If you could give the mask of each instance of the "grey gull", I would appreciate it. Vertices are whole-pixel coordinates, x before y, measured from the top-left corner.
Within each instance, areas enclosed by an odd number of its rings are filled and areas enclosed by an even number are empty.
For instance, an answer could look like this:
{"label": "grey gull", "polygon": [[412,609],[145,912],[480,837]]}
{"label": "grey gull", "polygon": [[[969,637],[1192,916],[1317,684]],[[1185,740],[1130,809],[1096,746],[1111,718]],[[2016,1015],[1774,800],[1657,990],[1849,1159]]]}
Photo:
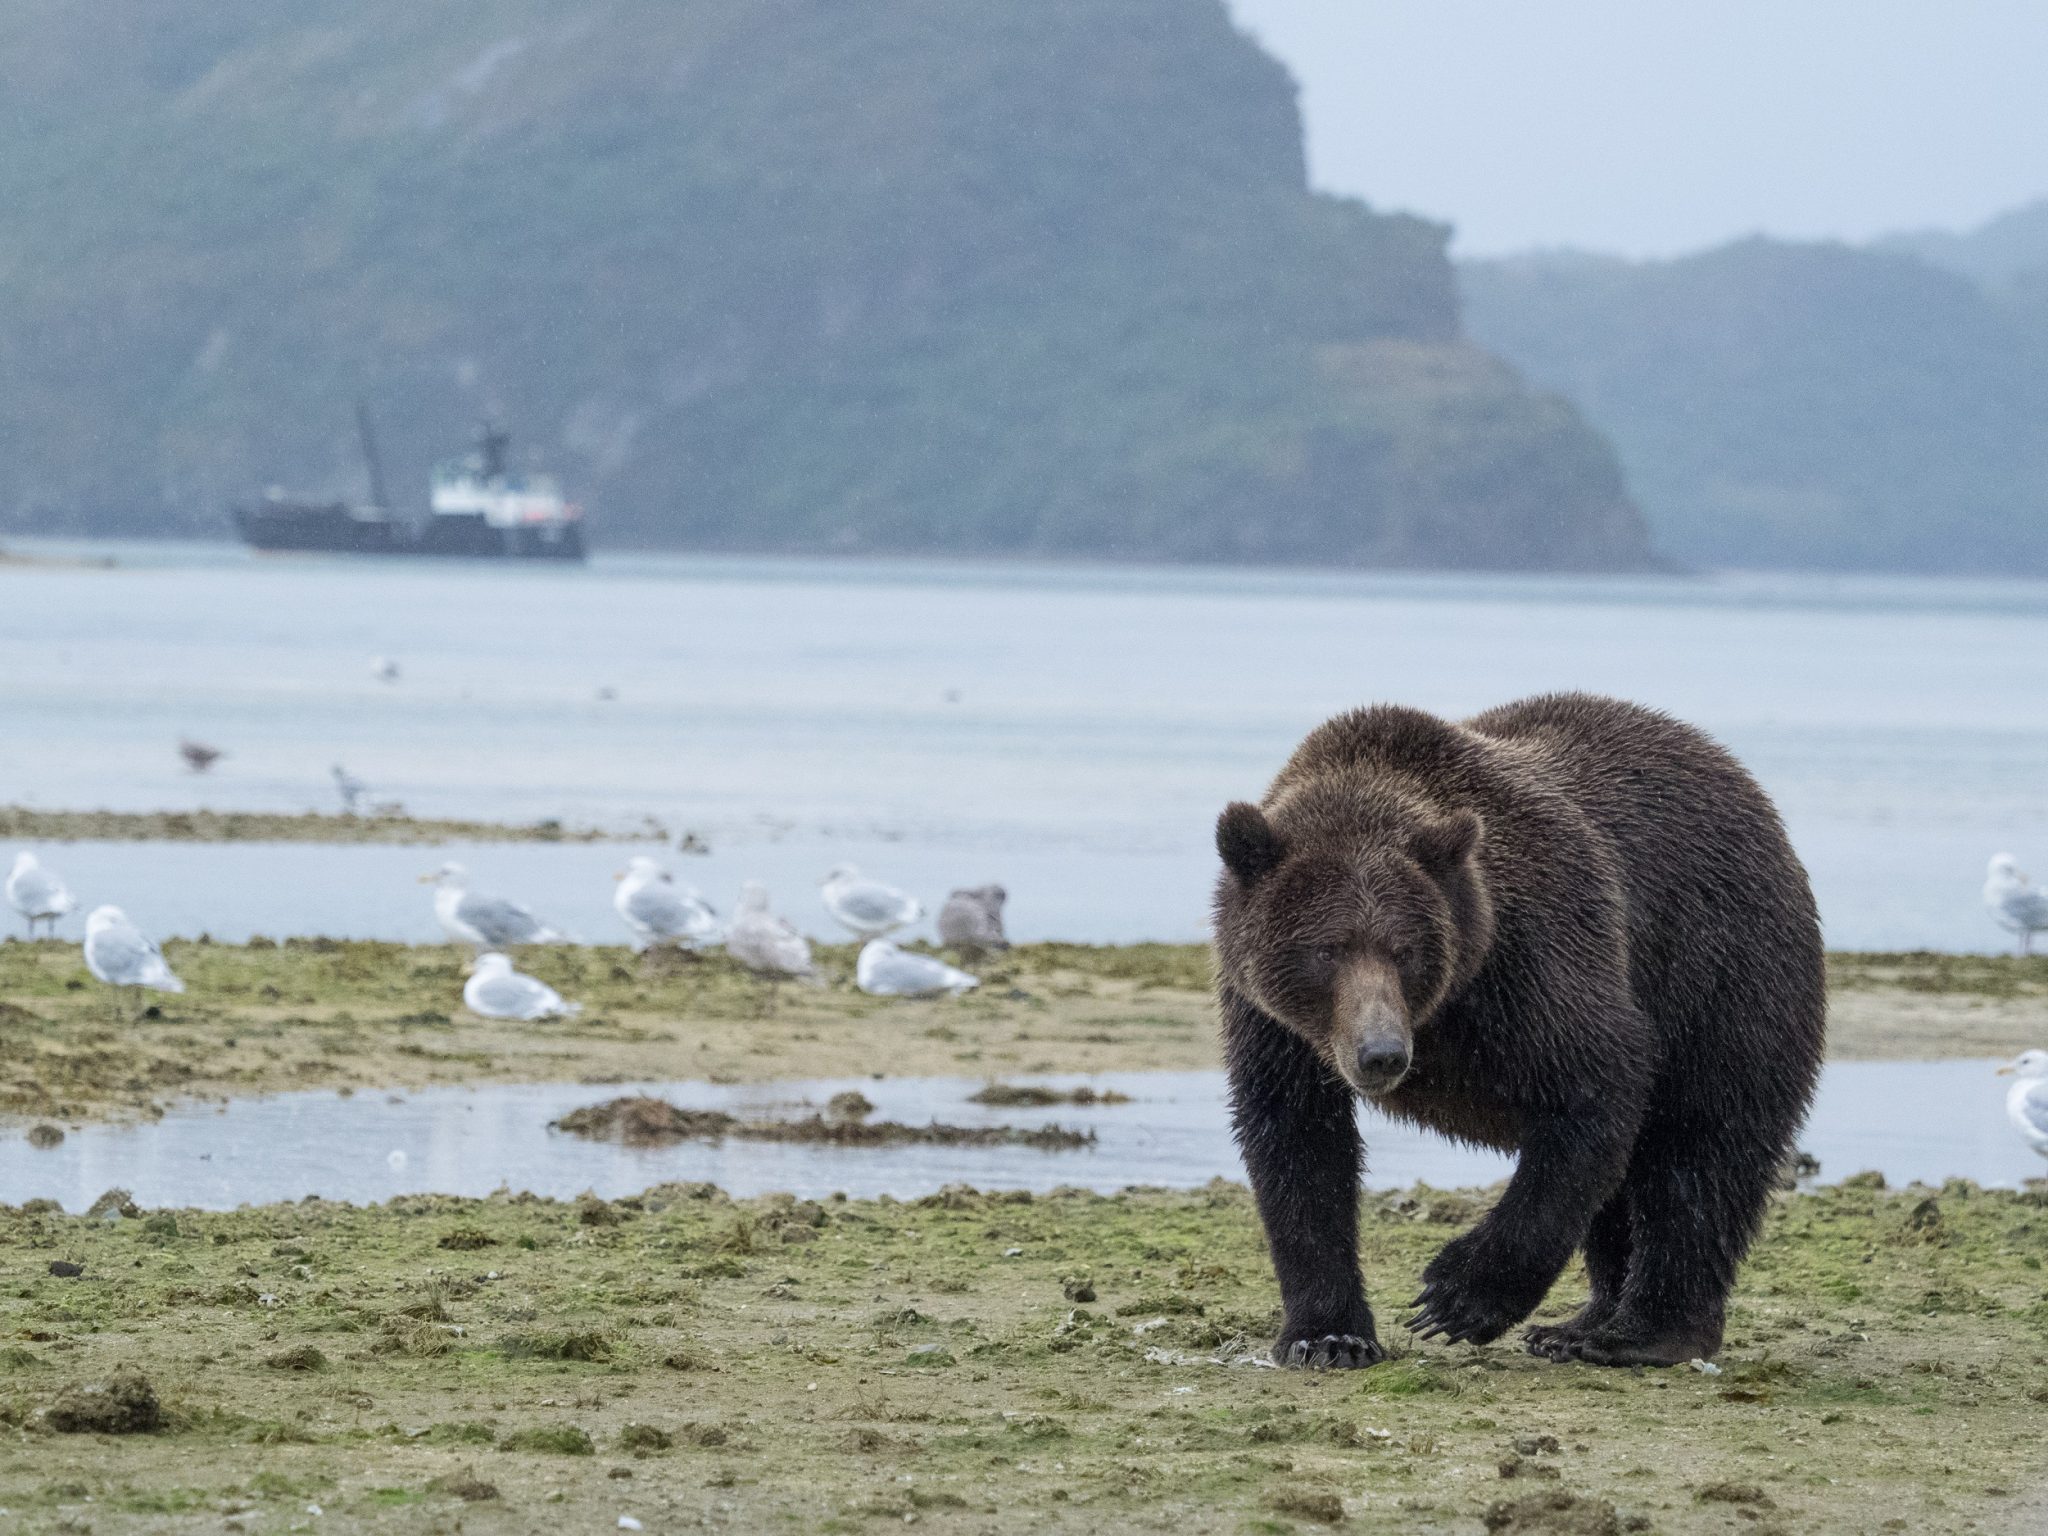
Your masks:
{"label": "grey gull", "polygon": [[809,943],[790,923],[770,911],[768,892],[760,882],[749,882],[743,887],[737,915],[726,933],[726,951],[733,959],[752,972],[775,979],[815,977]]}
{"label": "grey gull", "polygon": [[106,984],[127,989],[144,988],[173,993],[183,993],[186,985],[171,971],[157,945],[142,933],[119,907],[103,904],[88,915],[83,950],[85,962],[92,975]]}
{"label": "grey gull", "polygon": [[553,988],[533,977],[514,970],[510,959],[502,953],[488,952],[478,956],[463,990],[463,1000],[472,1012],[488,1018],[532,1020],[580,1014],[582,1005],[566,1002]]}
{"label": "grey gull", "polygon": [[2006,1106],[2009,1119],[2035,1152],[2048,1159],[2048,1050],[2033,1049],[2023,1053],[2012,1062],[1998,1069],[1999,1075],[2011,1075],[2017,1078],[2008,1093]]}
{"label": "grey gull", "polygon": [[1990,859],[1983,894],[1985,905],[1998,924],[2019,936],[2019,954],[2030,954],[2032,933],[2048,931],[2048,893],[2035,888],[2010,854],[2001,853]]}
{"label": "grey gull", "polygon": [[715,912],[693,887],[676,885],[668,871],[652,858],[637,856],[629,860],[626,870],[620,875],[614,899],[615,910],[638,940],[648,945],[675,943],[694,949],[717,943],[721,933]]}
{"label": "grey gull", "polygon": [[880,937],[921,920],[925,912],[922,902],[891,886],[862,876],[852,865],[840,865],[831,870],[821,883],[822,900],[833,917],[861,939]]}
{"label": "grey gull", "polygon": [[58,875],[42,866],[33,852],[21,851],[5,884],[5,894],[10,905],[27,920],[30,939],[34,939],[37,922],[46,920],[53,936],[57,919],[75,909],[75,899]]}
{"label": "grey gull", "polygon": [[941,943],[970,956],[1007,949],[1009,945],[1003,927],[1002,912],[1007,893],[1001,885],[992,884],[983,887],[954,889],[941,908],[936,922]]}
{"label": "grey gull", "polygon": [[515,901],[471,891],[465,866],[450,862],[421,877],[421,882],[435,884],[434,906],[437,919],[450,938],[481,950],[511,946],[561,942],[564,936],[542,923],[530,909]]}
{"label": "grey gull", "polygon": [[884,939],[870,940],[858,954],[855,979],[861,991],[878,996],[925,997],[943,994],[956,997],[979,985],[979,979],[930,956],[905,951]]}

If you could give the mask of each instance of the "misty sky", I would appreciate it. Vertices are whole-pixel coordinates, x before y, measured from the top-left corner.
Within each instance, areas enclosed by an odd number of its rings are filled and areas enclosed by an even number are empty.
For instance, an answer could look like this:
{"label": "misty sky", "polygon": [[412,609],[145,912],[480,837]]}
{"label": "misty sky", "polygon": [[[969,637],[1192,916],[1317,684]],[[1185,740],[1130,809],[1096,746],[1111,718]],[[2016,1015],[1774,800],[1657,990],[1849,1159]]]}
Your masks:
{"label": "misty sky", "polygon": [[1566,244],[1641,256],[1693,249],[1753,232],[1854,239],[1909,226],[1967,227],[2016,204],[2048,196],[2048,0],[1227,0],[1238,21],[1287,62],[1302,83],[1312,177],[1319,186],[1453,221],[1466,255]]}

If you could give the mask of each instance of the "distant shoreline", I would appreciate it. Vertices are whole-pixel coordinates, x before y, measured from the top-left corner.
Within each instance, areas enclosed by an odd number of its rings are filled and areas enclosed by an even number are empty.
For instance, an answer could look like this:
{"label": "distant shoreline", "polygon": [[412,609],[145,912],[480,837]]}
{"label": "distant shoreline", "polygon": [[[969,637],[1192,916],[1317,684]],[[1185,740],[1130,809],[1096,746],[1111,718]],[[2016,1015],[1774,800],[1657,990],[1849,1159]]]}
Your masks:
{"label": "distant shoreline", "polygon": [[42,842],[241,842],[406,845],[491,842],[585,843],[670,841],[671,831],[651,817],[632,825],[608,828],[569,825],[551,818],[525,823],[383,815],[196,810],[124,811],[43,810],[17,805],[0,806],[0,838]]}

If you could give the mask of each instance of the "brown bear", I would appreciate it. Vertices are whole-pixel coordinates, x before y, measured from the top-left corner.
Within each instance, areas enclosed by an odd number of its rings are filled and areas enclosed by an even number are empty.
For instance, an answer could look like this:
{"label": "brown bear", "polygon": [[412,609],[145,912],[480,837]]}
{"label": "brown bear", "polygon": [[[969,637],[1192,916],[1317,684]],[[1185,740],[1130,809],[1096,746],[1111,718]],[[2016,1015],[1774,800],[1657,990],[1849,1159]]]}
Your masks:
{"label": "brown bear", "polygon": [[1285,1365],[1360,1367],[1383,1356],[1358,1267],[1359,1138],[1356,1099],[1461,1140],[1519,1154],[1516,1171],[1492,1211],[1430,1261],[1409,1327],[1424,1337],[1489,1342],[1533,1313],[1576,1250],[1584,1249],[1591,1296],[1569,1320],[1525,1330],[1529,1350],[1554,1360],[1666,1365],[1714,1355],[1722,1339],[1727,1296],[1816,1084],[1825,1026],[1823,948],[1809,882],[1765,793],[1731,755],[1700,732],[1658,712],[1598,696],[1561,694],[1530,698],[1455,724],[1414,709],[1380,706],[1336,716],[1306,737],[1259,804],[1232,803],[1218,820],[1217,982],[1236,1133],[1260,1209],[1286,1315],[1273,1355]]}

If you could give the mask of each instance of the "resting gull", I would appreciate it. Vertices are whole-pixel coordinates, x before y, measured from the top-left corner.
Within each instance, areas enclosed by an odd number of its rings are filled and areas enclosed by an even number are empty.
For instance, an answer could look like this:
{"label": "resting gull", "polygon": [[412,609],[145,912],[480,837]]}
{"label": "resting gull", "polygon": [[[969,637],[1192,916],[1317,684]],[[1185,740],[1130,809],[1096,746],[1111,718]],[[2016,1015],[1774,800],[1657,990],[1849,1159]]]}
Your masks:
{"label": "resting gull", "polygon": [[119,907],[103,904],[88,915],[83,950],[85,962],[92,975],[105,984],[128,989],[146,988],[171,993],[183,993],[186,985],[171,971],[157,945],[142,933]]}
{"label": "resting gull", "polygon": [[747,882],[742,890],[738,913],[726,933],[726,953],[748,970],[773,979],[814,978],[809,942],[786,920],[770,912],[768,892],[760,882]]}
{"label": "resting gull", "polygon": [[467,870],[460,864],[447,862],[434,871],[420,877],[422,882],[435,884],[434,909],[442,928],[454,941],[485,949],[563,941],[563,935],[543,924],[529,908],[511,900],[470,891]]}
{"label": "resting gull", "polygon": [[2029,955],[2033,932],[2048,931],[2048,893],[2035,888],[2010,854],[2001,853],[1990,859],[1983,894],[1984,902],[1997,924],[2019,935],[2019,953]]}
{"label": "resting gull", "polygon": [[1002,912],[1007,893],[1001,885],[992,884],[983,887],[957,889],[951,892],[940,910],[937,920],[938,933],[942,943],[968,956],[1006,950],[1009,946],[1003,927]]}
{"label": "resting gull", "polygon": [[856,966],[856,983],[861,990],[872,995],[902,997],[958,996],[979,985],[979,979],[932,957],[903,950],[883,938],[871,940],[860,951]]}
{"label": "resting gull", "polygon": [[669,872],[651,857],[635,856],[620,875],[613,903],[621,918],[639,941],[648,945],[674,943],[694,950],[717,943],[721,933],[715,912],[693,887],[677,886]]}
{"label": "resting gull", "polygon": [[889,885],[863,877],[852,865],[840,865],[831,870],[821,883],[822,901],[835,919],[861,939],[881,937],[922,919],[925,907],[917,899]]}
{"label": "resting gull", "polygon": [[10,905],[27,920],[30,939],[35,937],[37,922],[46,921],[53,936],[57,918],[75,910],[75,899],[59,877],[43,866],[32,852],[22,851],[18,855],[5,885],[5,894]]}
{"label": "resting gull", "polygon": [[510,959],[502,953],[488,952],[478,956],[463,990],[463,1000],[472,1012],[487,1018],[529,1020],[569,1016],[582,1012],[581,1005],[567,1002],[553,988],[533,977],[514,970]]}
{"label": "resting gull", "polygon": [[2044,1158],[2048,1158],[2048,1050],[2034,1049],[2023,1053],[2012,1062],[1998,1069],[1999,1075],[2011,1075],[2017,1078],[2008,1093],[2006,1106],[2009,1119],[2032,1148]]}

